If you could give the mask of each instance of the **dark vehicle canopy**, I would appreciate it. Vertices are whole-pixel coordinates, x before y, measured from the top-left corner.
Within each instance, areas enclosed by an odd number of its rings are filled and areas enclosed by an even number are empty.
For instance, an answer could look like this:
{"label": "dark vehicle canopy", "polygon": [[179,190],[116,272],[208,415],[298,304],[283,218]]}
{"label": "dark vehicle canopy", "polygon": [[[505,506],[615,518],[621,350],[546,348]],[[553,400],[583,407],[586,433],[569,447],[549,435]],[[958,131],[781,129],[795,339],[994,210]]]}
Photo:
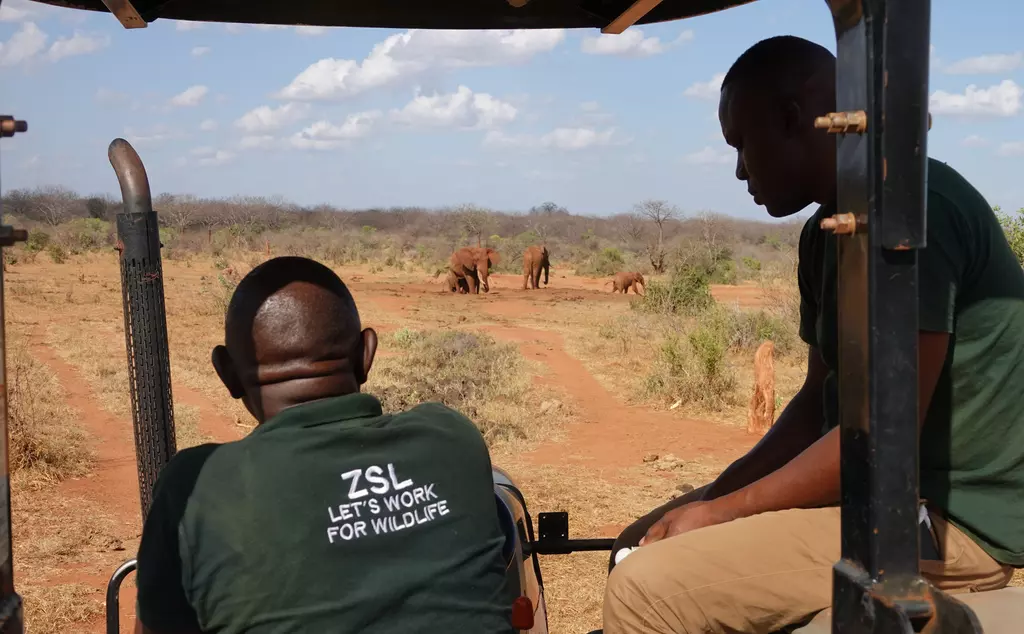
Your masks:
{"label": "dark vehicle canopy", "polygon": [[34,0],[56,6],[113,13],[126,28],[141,28],[160,18],[193,21],[291,25],[442,29],[503,29],[598,28],[608,33],[619,33],[633,24],[659,23],[710,13],[754,1],[750,0],[292,0],[285,2],[278,0]]}

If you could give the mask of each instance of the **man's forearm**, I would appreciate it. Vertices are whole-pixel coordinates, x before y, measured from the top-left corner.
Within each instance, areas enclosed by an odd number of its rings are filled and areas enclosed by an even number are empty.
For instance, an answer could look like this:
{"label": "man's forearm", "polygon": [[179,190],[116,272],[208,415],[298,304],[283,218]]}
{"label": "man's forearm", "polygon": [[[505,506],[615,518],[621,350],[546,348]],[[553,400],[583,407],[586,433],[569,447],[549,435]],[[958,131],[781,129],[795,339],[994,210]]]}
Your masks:
{"label": "man's forearm", "polygon": [[702,497],[703,500],[712,500],[734,492],[756,481],[781,468],[809,447],[820,437],[822,404],[820,390],[811,390],[804,388],[798,392],[783,411],[769,432],[745,455],[733,463],[709,486]]}
{"label": "man's forearm", "polygon": [[725,516],[735,519],[767,512],[795,508],[811,508],[836,504],[840,498],[840,428],[834,428],[783,467],[745,487],[712,502],[719,506]]}

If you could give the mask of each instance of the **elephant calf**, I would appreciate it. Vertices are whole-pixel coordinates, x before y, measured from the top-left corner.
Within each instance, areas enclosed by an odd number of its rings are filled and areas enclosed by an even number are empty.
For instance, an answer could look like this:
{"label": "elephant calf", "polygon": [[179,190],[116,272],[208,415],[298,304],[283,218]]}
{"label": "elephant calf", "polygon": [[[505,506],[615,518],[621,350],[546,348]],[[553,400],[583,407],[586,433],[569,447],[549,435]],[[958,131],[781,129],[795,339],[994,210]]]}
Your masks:
{"label": "elephant calf", "polygon": [[636,295],[641,295],[640,289],[645,286],[645,281],[643,276],[638,272],[619,272],[606,284],[612,284],[613,288],[612,293],[620,292],[626,295],[631,288]]}
{"label": "elephant calf", "polygon": [[451,292],[458,292],[462,294],[469,294],[469,288],[465,278],[459,278],[453,271],[449,270],[446,278],[445,287]]}

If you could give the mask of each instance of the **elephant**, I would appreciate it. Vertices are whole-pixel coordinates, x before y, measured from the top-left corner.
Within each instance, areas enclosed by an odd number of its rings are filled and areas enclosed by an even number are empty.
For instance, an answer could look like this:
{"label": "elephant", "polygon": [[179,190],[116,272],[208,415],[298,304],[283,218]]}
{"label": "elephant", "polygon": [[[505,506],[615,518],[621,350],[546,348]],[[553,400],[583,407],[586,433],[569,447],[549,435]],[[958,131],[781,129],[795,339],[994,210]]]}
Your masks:
{"label": "elephant", "polygon": [[457,292],[461,294],[466,294],[469,292],[469,288],[465,278],[458,278],[453,271],[449,270],[446,277],[445,288],[452,293]]}
{"label": "elephant", "polygon": [[481,287],[485,293],[489,292],[488,276],[490,267],[496,265],[500,260],[499,254],[493,249],[486,247],[463,247],[454,252],[450,259],[450,271],[460,280],[464,281],[468,286],[468,293],[478,294]]}
{"label": "elephant", "polygon": [[550,264],[548,251],[546,246],[530,246],[524,251],[523,258],[523,290],[527,290],[531,284],[533,289],[540,289],[540,275],[542,269],[544,273],[544,284],[548,285],[549,270]]}
{"label": "elephant", "polygon": [[604,284],[613,284],[613,293],[618,292],[625,294],[631,289],[638,295],[641,295],[640,288],[645,286],[645,281],[642,275],[638,272],[620,272],[615,275],[613,279]]}

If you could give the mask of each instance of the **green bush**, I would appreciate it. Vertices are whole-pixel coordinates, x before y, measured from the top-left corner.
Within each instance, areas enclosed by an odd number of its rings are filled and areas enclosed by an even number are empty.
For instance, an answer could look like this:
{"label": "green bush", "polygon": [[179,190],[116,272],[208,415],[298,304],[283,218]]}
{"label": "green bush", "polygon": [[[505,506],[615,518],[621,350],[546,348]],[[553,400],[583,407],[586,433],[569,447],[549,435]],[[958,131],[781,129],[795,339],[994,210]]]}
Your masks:
{"label": "green bush", "polygon": [[74,254],[78,254],[110,246],[111,226],[107,221],[94,218],[76,218],[61,225],[58,230],[59,240],[65,249]]}
{"label": "green bush", "polygon": [[1002,226],[1008,242],[1018,261],[1024,266],[1024,209],[1020,209],[1013,215],[1006,214],[1002,212],[1000,207],[996,206],[994,210]]}
{"label": "green bush", "polygon": [[669,335],[661,346],[652,371],[645,380],[645,389],[648,396],[658,398],[668,402],[697,405],[706,409],[717,411],[732,403],[736,379],[726,360],[728,345],[724,330],[714,323],[699,325],[684,338],[674,334]]}
{"label": "green bush", "polygon": [[791,351],[798,338],[798,323],[784,319],[764,310],[736,310],[728,312],[727,325],[729,347],[737,350],[746,351],[753,351],[764,342],[769,340],[774,343],[776,354],[784,355]]}
{"label": "green bush", "polygon": [[47,252],[54,263],[61,264],[65,262],[67,258],[67,253],[65,249],[60,243],[52,242],[46,248]]}
{"label": "green bush", "polygon": [[708,309],[714,302],[710,289],[710,275],[706,268],[701,266],[685,265],[674,268],[668,282],[649,280],[646,286],[644,296],[631,304],[634,308],[648,312],[666,314],[695,314]]}
{"label": "green bush", "polygon": [[40,229],[32,229],[29,233],[26,244],[26,248],[30,251],[37,252],[45,250],[50,243],[51,239],[50,234]]}

